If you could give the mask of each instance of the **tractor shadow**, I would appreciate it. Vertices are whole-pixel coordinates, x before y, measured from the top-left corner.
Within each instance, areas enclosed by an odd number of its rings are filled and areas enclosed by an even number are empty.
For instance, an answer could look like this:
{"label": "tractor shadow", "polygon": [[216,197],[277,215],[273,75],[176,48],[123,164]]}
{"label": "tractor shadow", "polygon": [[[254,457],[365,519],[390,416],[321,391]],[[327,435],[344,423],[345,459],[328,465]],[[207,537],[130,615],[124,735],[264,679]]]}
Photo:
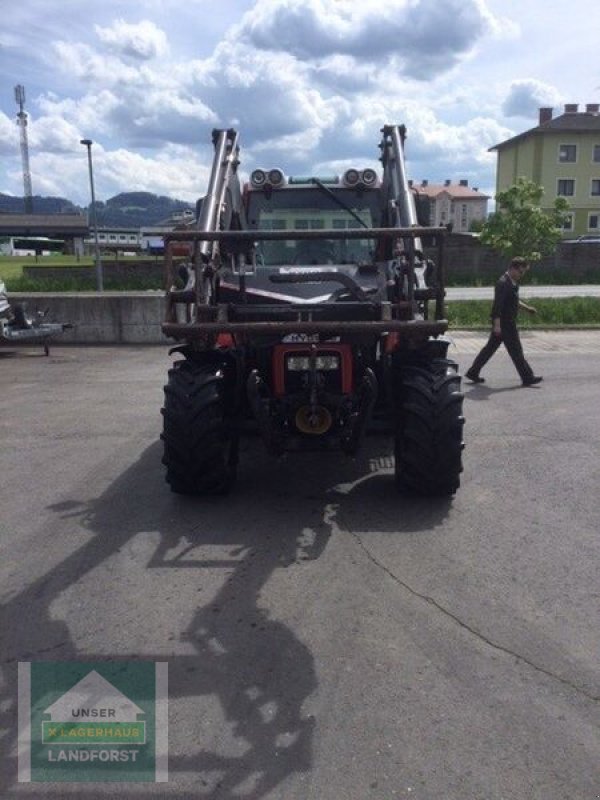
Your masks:
{"label": "tractor shadow", "polygon": [[[398,497],[389,468],[388,443],[375,438],[367,441],[361,460],[340,459],[339,455],[299,454],[278,463],[265,455],[260,442],[251,438],[243,451],[239,483],[230,496],[204,499],[173,496],[164,482],[159,443],[151,444],[98,498],[86,503],[64,494],[49,508],[49,524],[59,531],[71,530],[92,534],[84,544],[9,600],[1,609],[3,680],[0,701],[3,760],[0,797],[33,796],[24,784],[16,788],[17,661],[169,661],[169,699],[178,716],[171,712],[170,784],[144,784],[143,797],[196,796],[207,798],[263,798],[291,776],[311,772],[316,720],[304,712],[304,703],[318,688],[317,668],[310,647],[266,605],[260,594],[276,570],[305,570],[325,552],[333,532],[363,528],[372,514],[378,530],[393,532],[428,530],[442,524],[450,506]],[[72,603],[58,620],[50,608],[58,598],[128,547],[136,537],[157,537],[158,541],[144,567],[141,594],[151,593],[154,580],[172,569],[172,589],[167,599],[157,598],[158,607],[136,608],[128,617],[128,626],[151,615],[174,621],[157,627],[156,638],[139,652],[124,653],[90,647],[70,634],[81,610]],[[183,625],[178,582],[214,580],[215,572],[219,576],[210,600],[186,606]],[[81,797],[81,784],[41,784],[44,798]],[[84,796],[91,799],[116,796],[108,784],[86,784]],[[218,708],[214,730],[189,709]],[[139,785],[119,783],[119,798],[141,797]],[[103,621],[92,619],[89,626],[95,634]],[[185,732],[177,729],[183,713]]]}

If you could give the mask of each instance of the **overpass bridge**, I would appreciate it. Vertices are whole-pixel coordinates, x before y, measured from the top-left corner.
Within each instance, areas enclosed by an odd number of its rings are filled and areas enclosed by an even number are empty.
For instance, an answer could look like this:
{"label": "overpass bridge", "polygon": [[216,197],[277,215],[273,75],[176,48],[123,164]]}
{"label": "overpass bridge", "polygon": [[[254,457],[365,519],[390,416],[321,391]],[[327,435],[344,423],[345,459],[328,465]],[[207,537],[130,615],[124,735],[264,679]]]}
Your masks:
{"label": "overpass bridge", "polygon": [[89,221],[86,215],[80,214],[38,214],[8,213],[0,213],[0,238],[13,237],[46,237],[52,239],[63,239],[65,243],[65,252],[74,254],[83,253],[83,243],[90,233]]}

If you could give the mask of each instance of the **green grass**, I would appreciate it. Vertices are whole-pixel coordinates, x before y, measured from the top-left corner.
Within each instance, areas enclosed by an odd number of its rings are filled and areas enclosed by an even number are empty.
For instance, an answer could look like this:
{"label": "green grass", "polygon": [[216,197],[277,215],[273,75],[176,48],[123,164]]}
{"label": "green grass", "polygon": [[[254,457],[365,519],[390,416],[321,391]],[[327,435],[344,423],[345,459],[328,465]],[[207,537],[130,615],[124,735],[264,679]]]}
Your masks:
{"label": "green grass", "polygon": [[[600,298],[584,297],[553,299],[548,298],[528,300],[528,304],[533,305],[539,313],[531,315],[524,311],[519,312],[519,325],[521,329],[573,326],[600,326]],[[491,302],[487,300],[450,301],[446,304],[448,320],[451,326],[456,328],[473,327],[489,328],[491,322],[490,318]]]}
{"label": "green grass", "polygon": [[[43,268],[64,268],[93,267],[95,262],[92,256],[77,257],[59,254],[50,256],[39,257],[37,262],[35,256],[19,257],[0,255],[0,277],[12,291],[49,291],[42,281],[29,281],[29,284],[14,285],[16,281],[26,280],[23,275],[23,267],[32,266]],[[147,256],[121,258],[122,263],[135,264],[138,260],[146,263],[155,257]],[[71,288],[71,284],[67,277],[64,288],[53,289],[53,291],[75,291],[79,288]],[[116,263],[114,256],[106,255],[102,259],[102,263],[108,265]]]}
{"label": "green grass", "polygon": [[[20,293],[77,292],[95,291],[97,287],[95,274],[91,274],[89,278],[67,277],[52,279],[34,279],[26,277],[18,277],[4,281],[8,291]],[[103,281],[104,291],[136,291],[159,290],[164,289],[163,281],[159,278],[145,277],[121,277],[117,279],[104,276]]]}
{"label": "green grass", "polygon": [[40,257],[37,262],[34,256],[26,257],[17,257],[0,255],[0,276],[8,286],[11,281],[22,277],[23,273],[22,271],[24,266],[53,267],[73,267],[90,266],[94,263],[91,257],[80,258],[79,262],[75,256],[65,256],[61,255],[44,257]]}
{"label": "green grass", "polygon": [[[41,257],[36,261],[35,257],[22,257],[0,256],[0,277],[4,282],[9,292],[71,292],[96,290],[95,270],[90,270],[90,278],[70,277],[68,273],[69,268],[94,267],[94,257],[89,256],[78,258],[74,256],[56,255]],[[121,277],[117,279],[104,276],[104,286],[105,290],[138,291],[163,288],[162,279],[154,279],[146,277]],[[22,273],[25,266],[33,266],[41,268],[65,268],[65,273],[62,277],[44,278],[29,278]],[[127,264],[134,264],[138,261],[149,262],[149,256],[139,257],[129,257],[121,260]],[[103,256],[103,265],[115,264],[114,256]]]}

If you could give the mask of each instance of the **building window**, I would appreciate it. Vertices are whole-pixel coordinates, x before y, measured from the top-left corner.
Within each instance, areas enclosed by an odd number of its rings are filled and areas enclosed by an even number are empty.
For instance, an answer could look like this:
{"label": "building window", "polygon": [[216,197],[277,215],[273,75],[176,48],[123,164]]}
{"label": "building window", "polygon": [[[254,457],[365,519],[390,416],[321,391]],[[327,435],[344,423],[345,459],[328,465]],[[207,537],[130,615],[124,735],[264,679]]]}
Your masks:
{"label": "building window", "polygon": [[260,225],[262,229],[269,230],[286,230],[287,226],[287,222],[285,218],[271,218],[261,217]]}
{"label": "building window", "polygon": [[559,179],[557,182],[557,195],[567,197],[574,196],[575,192],[575,179]]}
{"label": "building window", "polygon": [[577,146],[574,144],[561,144],[559,147],[559,159],[558,159],[560,163],[572,163],[576,162],[577,150]]}
{"label": "building window", "polygon": [[324,229],[325,225],[323,219],[295,219],[294,222],[294,228],[297,230]]}
{"label": "building window", "polygon": [[591,184],[591,196],[600,196],[600,179],[592,179]]}
{"label": "building window", "polygon": [[590,214],[588,218],[588,230],[593,231],[598,231],[600,228],[599,222],[600,220],[600,215],[596,214]]}
{"label": "building window", "polygon": [[594,163],[600,163],[600,144],[596,144],[594,145],[593,146],[593,154],[592,159]]}
{"label": "building window", "polygon": [[571,213],[569,213],[564,215],[563,230],[566,231],[573,231],[574,223],[574,215]]}

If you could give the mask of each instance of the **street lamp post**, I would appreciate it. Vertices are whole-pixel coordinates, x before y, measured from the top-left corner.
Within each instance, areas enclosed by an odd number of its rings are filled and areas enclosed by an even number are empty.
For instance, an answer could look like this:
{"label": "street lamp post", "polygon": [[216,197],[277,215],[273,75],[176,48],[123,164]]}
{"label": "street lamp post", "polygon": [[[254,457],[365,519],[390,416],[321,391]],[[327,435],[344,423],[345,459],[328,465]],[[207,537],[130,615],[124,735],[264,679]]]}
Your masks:
{"label": "street lamp post", "polygon": [[102,264],[100,256],[98,237],[97,212],[96,211],[94,183],[93,177],[92,156],[91,152],[92,140],[88,139],[83,139],[79,142],[87,148],[88,160],[92,208],[92,220],[94,232],[95,261],[97,290],[103,292],[103,279]]}

